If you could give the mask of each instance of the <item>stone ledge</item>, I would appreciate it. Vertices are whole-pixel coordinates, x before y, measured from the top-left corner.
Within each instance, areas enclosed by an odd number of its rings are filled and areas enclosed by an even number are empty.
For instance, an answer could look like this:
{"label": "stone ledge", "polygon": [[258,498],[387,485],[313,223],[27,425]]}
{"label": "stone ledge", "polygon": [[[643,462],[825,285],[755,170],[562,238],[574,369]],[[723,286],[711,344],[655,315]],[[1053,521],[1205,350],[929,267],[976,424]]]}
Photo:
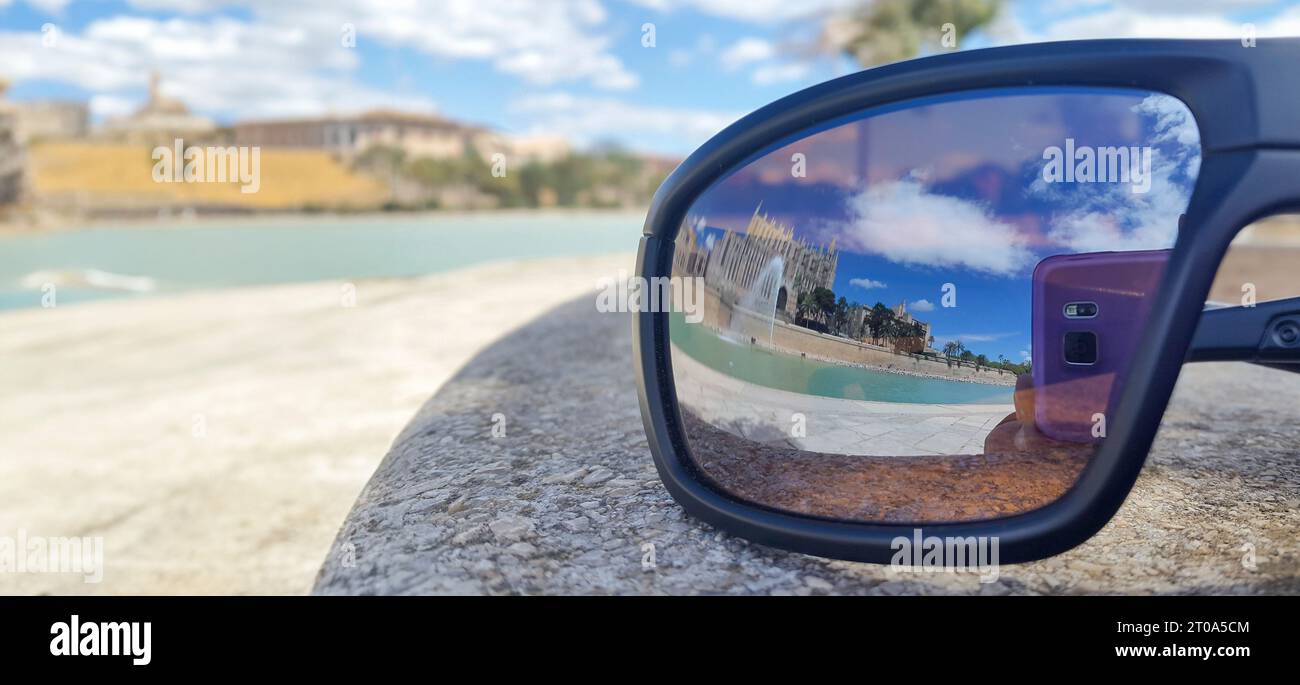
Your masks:
{"label": "stone ledge", "polygon": [[[1238,364],[1201,364],[1187,368],[1152,455],[1129,500],[1108,526],[1085,545],[1046,561],[1003,567],[998,582],[982,585],[974,575],[900,573],[881,566],[834,561],[779,551],[733,537],[687,517],[660,485],[643,434],[630,362],[630,323],[626,315],[597,314],[590,297],[582,297],[532,322],[483,351],[427,402],[397,439],[348,516],[317,578],[315,594],[717,594],[1300,593],[1300,506],[1299,428],[1291,411],[1300,404],[1300,386],[1292,375]],[[493,414],[505,415],[506,436],[492,438]],[[1247,544],[1255,550],[1255,569],[1242,564]],[[654,545],[654,568],[642,568],[649,544]]]}

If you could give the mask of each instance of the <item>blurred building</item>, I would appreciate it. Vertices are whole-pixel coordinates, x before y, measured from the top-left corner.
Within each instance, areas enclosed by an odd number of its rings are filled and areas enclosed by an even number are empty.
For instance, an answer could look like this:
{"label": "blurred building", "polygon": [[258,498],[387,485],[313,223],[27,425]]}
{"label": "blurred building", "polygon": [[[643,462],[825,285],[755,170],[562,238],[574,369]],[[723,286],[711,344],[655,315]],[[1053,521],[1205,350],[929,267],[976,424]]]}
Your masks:
{"label": "blurred building", "polygon": [[155,73],[151,75],[148,101],[131,115],[109,119],[100,130],[100,137],[121,142],[155,144],[178,138],[194,140],[211,136],[217,128],[212,120],[192,113],[185,104],[162,93],[159,74]]}
{"label": "blurred building", "polygon": [[549,164],[564,158],[572,152],[569,142],[561,136],[544,135],[526,136],[507,136],[499,133],[497,142],[500,148],[513,158],[526,162],[536,162],[544,164]]}
{"label": "blurred building", "polygon": [[35,101],[33,102],[15,103],[16,125],[16,136],[21,142],[47,140],[82,139],[89,134],[89,108],[85,102],[69,101]]}
{"label": "blurred building", "polygon": [[352,156],[376,144],[401,148],[411,157],[425,157],[444,158],[463,154],[471,131],[467,128],[436,116],[421,115],[384,110],[377,110],[354,116],[334,116],[280,120],[239,122],[234,125],[234,137],[236,145],[323,149],[345,156]]}
{"label": "blurred building", "polygon": [[235,145],[321,149],[346,157],[352,157],[375,145],[401,149],[409,159],[425,158],[444,159],[460,157],[471,151],[487,160],[497,153],[506,154],[513,164],[537,160],[547,162],[564,157],[569,153],[568,143],[561,138],[543,137],[515,138],[483,128],[466,125],[434,115],[385,110],[374,110],[357,115],[240,122],[234,125]]}
{"label": "blurred building", "polygon": [[929,348],[929,340],[932,334],[931,324],[915,318],[907,309],[907,302],[904,300],[891,309],[897,319],[907,324],[917,323],[922,327],[924,332],[919,338],[919,348],[910,351],[920,352]]}

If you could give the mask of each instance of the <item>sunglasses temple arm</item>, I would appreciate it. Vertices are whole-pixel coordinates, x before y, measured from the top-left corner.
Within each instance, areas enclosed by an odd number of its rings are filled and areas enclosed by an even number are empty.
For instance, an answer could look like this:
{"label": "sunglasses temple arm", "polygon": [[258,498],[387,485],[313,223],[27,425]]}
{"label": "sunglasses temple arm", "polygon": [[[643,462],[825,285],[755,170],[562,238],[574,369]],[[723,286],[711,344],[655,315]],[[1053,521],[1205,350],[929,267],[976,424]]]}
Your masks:
{"label": "sunglasses temple arm", "polygon": [[1242,306],[1208,309],[1203,312],[1189,350],[1187,362],[1213,361],[1245,361],[1276,368],[1300,372],[1300,297],[1265,302],[1252,306]]}

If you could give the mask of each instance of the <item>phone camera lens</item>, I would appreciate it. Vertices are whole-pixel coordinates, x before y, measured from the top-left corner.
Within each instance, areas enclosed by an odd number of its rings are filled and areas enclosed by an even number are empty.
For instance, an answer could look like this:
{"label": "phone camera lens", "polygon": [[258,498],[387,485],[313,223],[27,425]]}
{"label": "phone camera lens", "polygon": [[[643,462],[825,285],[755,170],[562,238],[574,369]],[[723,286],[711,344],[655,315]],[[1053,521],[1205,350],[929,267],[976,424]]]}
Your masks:
{"label": "phone camera lens", "polygon": [[1097,337],[1095,333],[1088,331],[1069,332],[1064,335],[1064,358],[1067,363],[1073,365],[1092,365],[1097,362],[1098,350]]}
{"label": "phone camera lens", "polygon": [[1300,324],[1292,320],[1284,320],[1276,325],[1274,331],[1274,337],[1278,345],[1288,347],[1293,347],[1300,343]]}

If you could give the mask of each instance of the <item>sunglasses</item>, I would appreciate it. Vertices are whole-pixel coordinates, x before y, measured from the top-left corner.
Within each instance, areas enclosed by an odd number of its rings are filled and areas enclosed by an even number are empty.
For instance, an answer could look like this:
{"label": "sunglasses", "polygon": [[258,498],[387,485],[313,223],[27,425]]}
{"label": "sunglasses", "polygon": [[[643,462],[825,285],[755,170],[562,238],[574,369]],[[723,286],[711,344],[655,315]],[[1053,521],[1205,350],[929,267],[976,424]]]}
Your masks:
{"label": "sunglasses", "polygon": [[[1116,513],[1138,476],[1184,362],[1235,360],[1300,371],[1300,299],[1255,297],[1256,280],[1286,280],[1300,256],[1289,243],[1245,245],[1230,270],[1224,256],[1243,226],[1300,205],[1300,97],[1294,83],[1300,40],[1242,42],[1116,40],[1020,46],[937,56],[850,75],[786,97],[739,120],[691,155],[658,190],[647,218],[636,264],[640,282],[662,287],[634,317],[634,344],[642,413],[654,460],[668,491],[689,513],[733,534],[774,547],[842,559],[889,564],[902,537],[996,538],[1002,562],[1030,561],[1059,553],[1086,541]],[[1220,266],[1241,276],[1242,304],[1206,303]]]}

